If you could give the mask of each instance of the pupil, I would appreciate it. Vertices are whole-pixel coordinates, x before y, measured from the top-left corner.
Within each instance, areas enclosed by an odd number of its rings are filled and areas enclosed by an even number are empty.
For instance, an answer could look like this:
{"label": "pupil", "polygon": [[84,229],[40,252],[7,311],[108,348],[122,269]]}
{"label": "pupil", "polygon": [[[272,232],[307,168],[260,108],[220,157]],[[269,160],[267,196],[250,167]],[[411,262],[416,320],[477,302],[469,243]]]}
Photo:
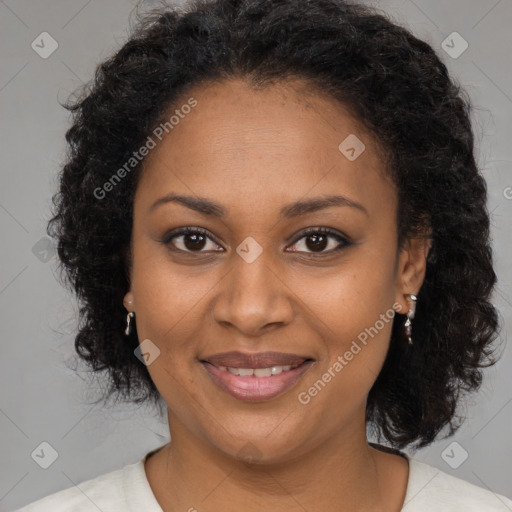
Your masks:
{"label": "pupil", "polygon": [[[192,250],[202,249],[204,246],[205,238],[203,235],[199,234],[189,234],[184,237],[184,242],[187,249]],[[194,240],[191,245],[189,242],[190,238]],[[199,240],[199,244],[198,246],[198,242]]]}
{"label": "pupil", "polygon": [[[308,249],[317,250],[321,250],[325,248],[327,244],[326,243],[327,237],[321,234],[313,234],[315,235],[310,235],[307,239],[306,246],[307,244]],[[308,242],[309,240],[314,240],[313,245]]]}

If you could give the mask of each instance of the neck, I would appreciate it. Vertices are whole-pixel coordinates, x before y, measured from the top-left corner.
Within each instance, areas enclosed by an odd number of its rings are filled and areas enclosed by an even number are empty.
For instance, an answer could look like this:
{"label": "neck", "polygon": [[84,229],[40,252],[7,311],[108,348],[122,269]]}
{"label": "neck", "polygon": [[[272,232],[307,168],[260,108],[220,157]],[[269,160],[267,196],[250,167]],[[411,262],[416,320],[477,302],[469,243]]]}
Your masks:
{"label": "neck", "polygon": [[169,417],[173,441],[148,460],[146,471],[152,488],[164,512],[196,510],[203,512],[223,510],[265,511],[343,510],[348,512],[400,510],[405,489],[397,490],[396,483],[398,464],[408,464],[405,460],[400,463],[395,455],[385,454],[369,446],[366,439],[366,429],[357,423],[332,437],[329,441],[310,450],[277,460],[244,462],[222,452],[200,438],[191,434],[176,418]]}

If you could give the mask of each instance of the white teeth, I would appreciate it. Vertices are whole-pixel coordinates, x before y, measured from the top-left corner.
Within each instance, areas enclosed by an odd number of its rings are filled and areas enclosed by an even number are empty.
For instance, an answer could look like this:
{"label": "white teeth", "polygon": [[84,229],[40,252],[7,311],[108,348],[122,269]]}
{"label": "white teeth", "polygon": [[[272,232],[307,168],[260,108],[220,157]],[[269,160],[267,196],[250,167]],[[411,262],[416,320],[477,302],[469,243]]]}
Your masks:
{"label": "white teeth", "polygon": [[274,375],[278,375],[284,371],[288,371],[291,369],[295,368],[300,365],[276,365],[276,366],[265,368],[248,369],[244,368],[237,368],[221,366],[218,367],[219,369],[224,371],[228,371],[234,375],[246,377],[254,376],[257,377],[270,377]]}
{"label": "white teeth", "polygon": [[269,377],[272,375],[272,371],[274,370],[277,371],[277,368],[257,368],[259,369],[254,369],[254,375],[257,377]]}

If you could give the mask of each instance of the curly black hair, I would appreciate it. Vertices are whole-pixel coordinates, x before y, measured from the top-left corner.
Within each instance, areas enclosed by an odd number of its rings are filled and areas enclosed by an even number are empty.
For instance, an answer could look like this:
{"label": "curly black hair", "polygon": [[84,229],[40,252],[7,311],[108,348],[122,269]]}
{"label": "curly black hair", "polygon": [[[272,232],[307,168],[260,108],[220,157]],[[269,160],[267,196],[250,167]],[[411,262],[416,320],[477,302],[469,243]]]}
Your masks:
{"label": "curly black hair", "polygon": [[483,368],[496,363],[492,348],[501,322],[489,298],[497,279],[493,269],[486,184],[476,165],[470,114],[473,107],[465,91],[452,78],[432,47],[375,9],[341,0],[196,0],[183,7],[162,6],[144,14],[121,49],[97,67],[94,79],[65,108],[73,113],[73,123],[66,134],[68,152],[60,176],[60,189],[53,197],[52,219],[48,221],[48,234],[57,240],[60,269],[80,300],[80,321],[74,345],[79,356],[95,373],[107,371],[109,385],[104,400],[114,394],[134,403],[162,400],[145,366],[133,355],[138,342],[135,330],[127,339],[124,333],[126,313],[122,300],[129,287],[129,269],[134,194],[143,160],[105,195],[97,192],[128,159],[192,86],[242,77],[256,88],[291,78],[299,78],[322,94],[341,102],[360,120],[386,152],[385,169],[397,187],[399,200],[397,223],[399,249],[408,237],[428,236],[432,242],[412,330],[414,345],[408,348],[403,331],[404,314],[395,314],[388,355],[367,399],[367,422],[377,436],[397,448],[415,443],[418,448],[430,444],[446,426],[451,436],[462,423],[456,409],[463,394],[480,388]]}

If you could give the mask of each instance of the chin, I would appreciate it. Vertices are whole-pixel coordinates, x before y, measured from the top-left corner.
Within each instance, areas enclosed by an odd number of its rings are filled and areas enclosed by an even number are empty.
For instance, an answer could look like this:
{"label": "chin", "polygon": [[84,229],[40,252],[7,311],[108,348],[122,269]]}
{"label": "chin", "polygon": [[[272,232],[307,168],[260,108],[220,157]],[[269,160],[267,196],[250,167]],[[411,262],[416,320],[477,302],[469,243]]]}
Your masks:
{"label": "chin", "polygon": [[271,465],[286,462],[299,456],[305,451],[305,443],[301,443],[297,436],[280,432],[279,436],[274,436],[270,439],[268,435],[256,436],[240,435],[234,436],[230,439],[218,440],[215,444],[217,448],[227,457],[241,462],[248,465],[259,466]]}

